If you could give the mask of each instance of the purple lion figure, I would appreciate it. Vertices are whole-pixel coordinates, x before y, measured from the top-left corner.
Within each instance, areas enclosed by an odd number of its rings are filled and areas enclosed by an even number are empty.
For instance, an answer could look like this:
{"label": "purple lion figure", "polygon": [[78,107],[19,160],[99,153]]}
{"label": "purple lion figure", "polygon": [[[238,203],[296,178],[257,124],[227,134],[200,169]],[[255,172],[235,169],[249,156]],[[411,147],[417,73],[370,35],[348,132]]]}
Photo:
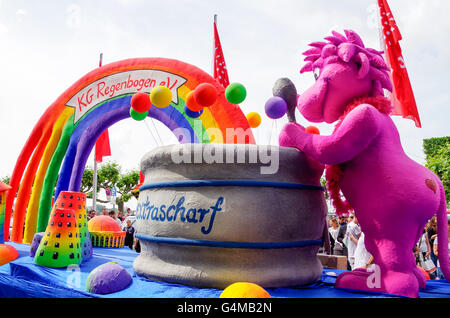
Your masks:
{"label": "purple lion figure", "polygon": [[[410,159],[403,150],[397,129],[389,115],[392,107],[390,101],[384,97],[383,89],[392,90],[388,67],[379,51],[365,47],[359,35],[354,31],[346,30],[344,35],[333,31],[331,36],[325,38],[326,42],[315,42],[310,44],[311,48],[304,53],[308,62],[299,72],[314,72],[316,83],[297,97],[297,108],[308,121],[332,123],[338,121],[334,132],[329,136],[307,133],[301,125],[291,122],[284,126],[279,137],[279,146],[294,147],[326,166],[327,187],[338,215],[354,210],[365,236],[365,248],[372,254],[378,273],[361,268],[338,275],[335,287],[380,292],[418,298],[419,288],[425,288],[426,278],[416,265],[413,249],[422,234],[427,221],[437,214],[439,245],[438,250],[440,265],[445,278],[450,282],[450,270],[448,254],[448,236],[446,204],[444,188],[438,177],[428,169]],[[378,284],[374,278],[375,274],[379,275]],[[341,190],[346,200],[341,199]]]}

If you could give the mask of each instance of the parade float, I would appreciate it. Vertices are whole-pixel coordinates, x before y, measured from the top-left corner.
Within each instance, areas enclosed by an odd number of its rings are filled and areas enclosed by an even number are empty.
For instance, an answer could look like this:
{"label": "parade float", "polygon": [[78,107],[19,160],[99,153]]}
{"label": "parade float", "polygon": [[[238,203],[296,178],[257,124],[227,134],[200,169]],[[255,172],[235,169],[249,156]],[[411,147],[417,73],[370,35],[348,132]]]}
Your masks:
{"label": "parade float", "polygon": [[[7,244],[0,245],[0,291],[2,297],[256,297],[356,297],[354,290],[384,297],[419,297],[425,286],[425,277],[413,262],[412,249],[427,220],[437,213],[442,271],[450,278],[449,261],[446,257],[447,220],[445,196],[440,180],[428,170],[409,159],[402,150],[397,130],[389,117],[392,107],[383,90],[393,90],[389,70],[380,52],[366,47],[356,31],[345,31],[345,35],[333,31],[325,42],[314,42],[305,54],[307,63],[300,72],[314,72],[316,84],[300,93],[288,78],[277,79],[263,110],[271,121],[286,116],[289,122],[280,133],[278,146],[257,144],[252,131],[261,123],[261,116],[254,112],[245,116],[240,106],[246,97],[245,87],[239,83],[225,83],[190,64],[167,58],[135,58],[104,65],[88,73],[66,90],[40,117],[19,156],[8,187],[0,183],[0,228]],[[138,122],[151,118],[160,121],[173,132],[180,144],[153,148],[141,159],[142,183],[134,192],[138,198],[136,214],[136,236],[141,246],[140,254],[123,246],[124,232],[106,216],[98,216],[86,222],[86,195],[80,192],[81,179],[89,156],[99,136],[112,125],[129,117]],[[372,254],[380,276],[379,284],[369,285],[372,273],[364,268],[352,271],[324,270],[317,254],[321,246],[328,252],[327,208],[320,179],[324,171],[330,196],[339,215],[354,210],[365,234],[367,250]],[[331,136],[324,136],[313,126],[305,128],[296,122],[295,108],[310,122],[338,123]],[[450,295],[443,288],[442,297]],[[8,227],[12,218],[11,236]]]}

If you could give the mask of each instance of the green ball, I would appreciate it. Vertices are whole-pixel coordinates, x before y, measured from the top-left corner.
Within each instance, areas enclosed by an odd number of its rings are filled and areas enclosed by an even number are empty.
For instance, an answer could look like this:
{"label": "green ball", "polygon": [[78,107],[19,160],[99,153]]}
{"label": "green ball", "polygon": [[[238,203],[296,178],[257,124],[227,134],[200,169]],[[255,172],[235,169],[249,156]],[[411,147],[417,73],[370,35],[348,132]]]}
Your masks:
{"label": "green ball", "polygon": [[247,94],[245,87],[242,84],[238,83],[232,83],[227,86],[227,87],[225,91],[225,96],[228,101],[233,104],[238,104],[242,103],[245,99]]}
{"label": "green ball", "polygon": [[130,114],[131,118],[132,118],[137,121],[141,121],[145,119],[148,115],[148,111],[141,113],[137,112],[132,108],[130,108]]}

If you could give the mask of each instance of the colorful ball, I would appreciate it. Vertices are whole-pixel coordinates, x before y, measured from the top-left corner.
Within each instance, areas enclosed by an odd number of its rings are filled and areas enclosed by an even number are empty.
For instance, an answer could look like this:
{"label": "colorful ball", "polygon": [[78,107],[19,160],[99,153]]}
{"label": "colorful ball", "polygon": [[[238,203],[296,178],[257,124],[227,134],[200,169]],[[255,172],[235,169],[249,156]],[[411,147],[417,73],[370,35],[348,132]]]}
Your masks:
{"label": "colorful ball", "polygon": [[426,270],[421,267],[417,265],[417,268],[422,272],[425,277],[426,280],[430,280],[431,279],[430,276]]}
{"label": "colorful ball", "polygon": [[246,115],[246,117],[247,119],[251,128],[256,128],[260,125],[261,121],[261,116],[256,112],[251,112]]}
{"label": "colorful ball", "polygon": [[320,135],[320,131],[317,127],[313,126],[309,126],[305,128],[305,132],[312,134],[315,134]]}
{"label": "colorful ball", "polygon": [[282,98],[277,96],[273,96],[275,97],[272,97],[268,100],[267,101],[265,105],[265,111],[267,116],[272,119],[278,119],[282,117],[286,114],[287,109],[287,105],[285,100]]}
{"label": "colorful ball", "polygon": [[132,108],[130,108],[130,114],[131,118],[132,118],[137,121],[141,121],[145,119],[148,115],[148,111],[141,113],[140,113],[136,111]]}
{"label": "colorful ball", "polygon": [[194,91],[190,91],[186,96],[186,99],[185,104],[189,110],[190,110],[193,112],[198,112],[202,110],[204,106],[200,106],[195,100],[194,95]]}
{"label": "colorful ball", "polygon": [[15,247],[5,244],[0,244],[0,266],[8,263],[18,258],[19,256],[19,254]]}
{"label": "colorful ball", "polygon": [[186,114],[187,115],[192,118],[197,118],[201,116],[203,112],[203,109],[202,109],[199,111],[194,111],[190,110],[185,104],[184,110]]}
{"label": "colorful ball", "polygon": [[207,83],[203,83],[198,85],[194,91],[194,97],[197,104],[203,107],[208,107],[212,105],[216,102],[217,98],[217,91],[215,87],[211,84]]}
{"label": "colorful ball", "polygon": [[130,274],[125,270],[125,268],[115,262],[108,262],[97,267],[89,274],[86,283],[86,287],[87,291],[91,293],[102,294],[108,294],[120,291],[128,287],[132,283],[132,279]]}
{"label": "colorful ball", "polygon": [[151,90],[150,95],[151,104],[159,108],[164,108],[170,105],[170,104],[172,100],[172,93],[168,87],[164,86],[156,86]]}
{"label": "colorful ball", "polygon": [[102,215],[98,215],[88,221],[88,228],[89,232],[110,232],[121,231],[121,229],[117,222],[112,218],[110,216]]}
{"label": "colorful ball", "polygon": [[221,293],[220,298],[271,298],[270,294],[264,289],[258,285],[251,283],[243,282],[239,282],[230,285]]}
{"label": "colorful ball", "polygon": [[151,103],[149,94],[143,92],[139,92],[135,94],[134,94],[131,99],[131,106],[135,111],[139,113],[143,113],[149,110],[151,106]]}
{"label": "colorful ball", "polygon": [[245,88],[242,84],[238,83],[232,83],[227,86],[227,87],[225,91],[225,96],[228,101],[233,104],[238,104],[242,103],[245,99],[247,95],[246,89]]}
{"label": "colorful ball", "polygon": [[30,256],[34,258],[37,250],[42,239],[45,233],[46,232],[39,232],[34,234],[32,242],[30,249]]}

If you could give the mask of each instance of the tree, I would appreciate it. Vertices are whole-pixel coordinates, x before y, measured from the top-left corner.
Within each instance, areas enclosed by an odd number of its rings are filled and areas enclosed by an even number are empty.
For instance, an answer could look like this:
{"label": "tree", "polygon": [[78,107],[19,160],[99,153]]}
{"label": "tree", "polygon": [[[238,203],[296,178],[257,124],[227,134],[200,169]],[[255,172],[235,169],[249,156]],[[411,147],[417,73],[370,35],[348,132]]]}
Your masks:
{"label": "tree", "polygon": [[[131,190],[139,183],[139,170],[132,170],[123,174],[122,175],[120,165],[114,162],[108,162],[101,165],[97,172],[97,192],[101,189],[109,189],[116,188],[119,195],[116,199],[116,203],[118,206],[119,210],[123,211],[124,203],[128,201],[132,197]],[[87,193],[88,198],[92,198],[93,182],[93,169],[86,167],[82,178],[81,191]],[[97,199],[97,201],[104,203],[109,202],[103,200]]]}
{"label": "tree", "polygon": [[2,181],[4,183],[9,185],[11,177],[10,179],[10,176],[5,176],[1,178],[0,181]]}
{"label": "tree", "polygon": [[450,205],[450,137],[442,137],[436,138],[424,139],[423,148],[424,146],[424,152],[426,156],[426,162],[425,166],[434,172],[441,180],[444,186],[446,194],[447,205]]}
{"label": "tree", "polygon": [[83,172],[82,180],[80,188],[80,192],[82,192],[86,193],[88,198],[92,198],[93,178],[93,169],[89,168],[90,167],[85,167],[84,174]]}
{"label": "tree", "polygon": [[120,197],[118,197],[116,201],[120,210],[123,211],[124,205],[124,203],[129,201],[132,196],[131,191],[138,183],[140,174],[139,175],[139,170],[135,169],[137,170],[132,170],[127,173],[123,174],[120,175],[120,178],[117,184],[117,188],[118,188],[117,192],[120,193]]}
{"label": "tree", "polygon": [[110,188],[108,189],[114,188],[120,179],[121,168],[118,163],[112,162],[107,162],[106,164],[102,165],[101,166],[99,170],[98,168],[98,183],[99,187],[105,189]]}

